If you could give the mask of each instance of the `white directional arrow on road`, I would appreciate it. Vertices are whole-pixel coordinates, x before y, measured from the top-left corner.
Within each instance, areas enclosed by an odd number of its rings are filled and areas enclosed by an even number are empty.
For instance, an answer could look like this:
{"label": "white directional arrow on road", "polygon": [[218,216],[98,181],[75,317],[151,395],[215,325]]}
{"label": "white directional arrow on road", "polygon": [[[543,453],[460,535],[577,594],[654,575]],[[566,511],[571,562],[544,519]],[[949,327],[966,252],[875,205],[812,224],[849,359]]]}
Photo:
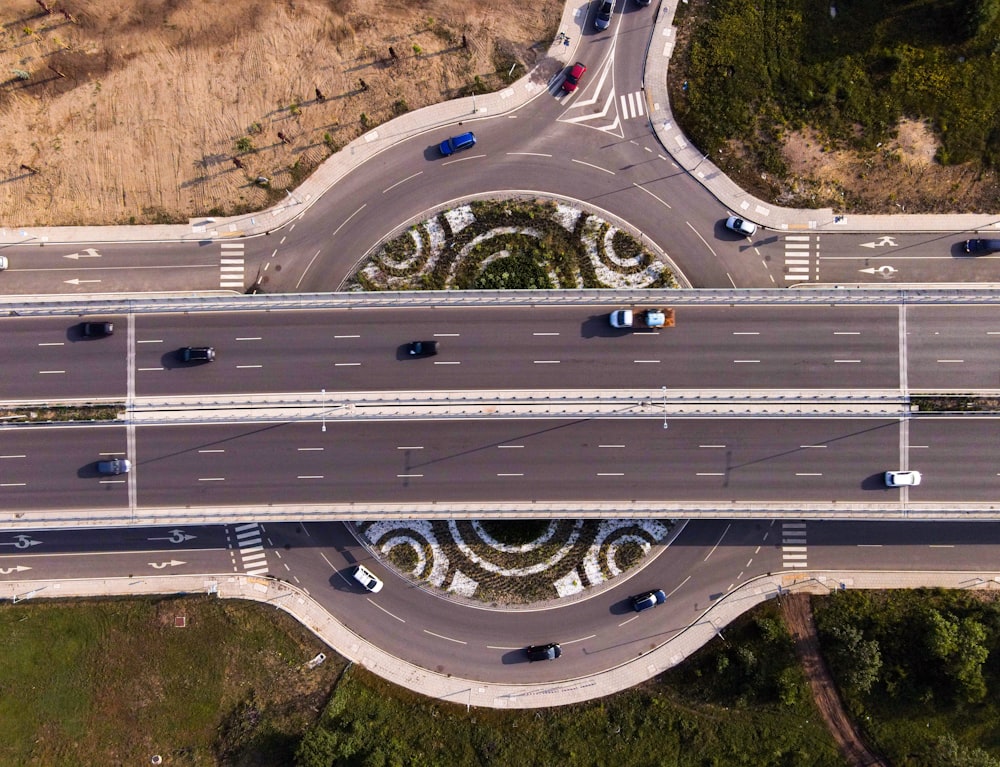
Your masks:
{"label": "white directional arrow on road", "polygon": [[27,535],[22,534],[17,536],[15,542],[6,542],[0,543],[0,546],[12,546],[21,549],[25,549],[31,546],[38,545],[42,543],[41,541],[32,539]]}
{"label": "white directional arrow on road", "polygon": [[75,285],[79,285],[85,283],[98,283],[102,281],[98,279],[88,280],[83,280],[75,278],[68,280],[64,281],[65,283]]}
{"label": "white directional arrow on road", "polygon": [[169,566],[177,566],[187,564],[183,561],[173,560],[169,560],[171,561],[156,563],[148,563],[150,566],[156,569],[162,569]]}
{"label": "white directional arrow on road", "polygon": [[898,246],[893,236],[883,236],[877,241],[866,243],[862,243],[861,247],[871,248],[887,246],[893,247]]}
{"label": "white directional arrow on road", "polygon": [[75,253],[66,255],[63,257],[70,259],[77,260],[81,258],[98,258],[102,256],[93,248],[86,248],[83,253]]}
{"label": "white directional arrow on road", "polygon": [[16,565],[18,566],[7,568],[0,568],[0,575],[7,575],[13,573],[19,573],[33,568],[26,566]]}
{"label": "white directional arrow on road", "polygon": [[874,275],[874,274],[878,274],[884,277],[890,276],[899,270],[889,265],[884,265],[878,268],[874,267],[863,268],[858,271]]}
{"label": "white directional arrow on road", "polygon": [[151,537],[147,539],[151,541],[168,541],[172,543],[181,543],[190,540],[195,539],[196,535],[187,534],[179,529],[175,529],[168,532],[171,534],[167,537]]}

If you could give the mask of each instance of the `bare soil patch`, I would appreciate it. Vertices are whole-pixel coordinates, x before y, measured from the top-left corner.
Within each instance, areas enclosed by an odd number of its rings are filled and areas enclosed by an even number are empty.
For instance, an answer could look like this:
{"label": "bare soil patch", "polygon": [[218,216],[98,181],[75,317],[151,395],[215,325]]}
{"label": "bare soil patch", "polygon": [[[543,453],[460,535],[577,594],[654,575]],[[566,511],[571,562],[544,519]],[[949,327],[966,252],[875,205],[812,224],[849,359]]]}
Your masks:
{"label": "bare soil patch", "polygon": [[853,721],[846,712],[819,648],[819,643],[808,594],[793,594],[780,598],[782,615],[792,635],[796,650],[811,688],[816,705],[841,751],[850,764],[857,767],[889,767],[889,765],[871,752],[865,744]]}
{"label": "bare soil patch", "polygon": [[[265,207],[339,148],[372,127],[406,111],[460,96],[503,88],[511,65],[515,80],[543,56],[555,34],[562,7],[560,0],[526,4],[509,0],[420,0],[408,4],[369,0],[49,0],[9,0],[0,6],[0,181],[0,221],[10,225],[49,225],[182,222],[202,214],[225,215]],[[254,149],[236,150],[239,139],[249,139]],[[254,183],[260,175],[269,179],[269,189]]]}

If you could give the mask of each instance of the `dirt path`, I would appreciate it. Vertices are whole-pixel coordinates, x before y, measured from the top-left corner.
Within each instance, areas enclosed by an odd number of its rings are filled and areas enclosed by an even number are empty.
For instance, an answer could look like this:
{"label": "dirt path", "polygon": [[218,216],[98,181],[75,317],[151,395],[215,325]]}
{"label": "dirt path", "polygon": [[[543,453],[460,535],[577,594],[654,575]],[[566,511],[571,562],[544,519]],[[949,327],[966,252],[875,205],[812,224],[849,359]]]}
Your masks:
{"label": "dirt path", "polygon": [[800,658],[817,706],[840,749],[850,764],[859,767],[891,767],[888,763],[874,755],[864,743],[853,721],[848,715],[842,704],[829,671],[820,652],[817,634],[808,594],[793,594],[780,599],[782,613],[794,641],[797,654]]}

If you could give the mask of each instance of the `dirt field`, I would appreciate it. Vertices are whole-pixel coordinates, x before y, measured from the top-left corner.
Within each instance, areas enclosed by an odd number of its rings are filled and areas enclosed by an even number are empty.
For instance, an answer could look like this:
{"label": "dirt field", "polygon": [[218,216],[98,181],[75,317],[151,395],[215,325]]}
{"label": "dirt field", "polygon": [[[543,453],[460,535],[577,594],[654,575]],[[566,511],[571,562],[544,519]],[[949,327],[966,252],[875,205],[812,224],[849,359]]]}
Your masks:
{"label": "dirt field", "polygon": [[[477,81],[484,90],[500,89],[512,63],[516,80],[543,54],[555,35],[562,8],[561,0],[526,3],[504,0],[421,0],[403,3],[366,0],[7,0],[0,4],[0,127],[0,178],[6,194],[0,195],[0,225],[44,225],[183,222],[196,215],[223,215],[267,206],[269,192],[253,184],[258,176],[268,177],[274,190],[293,185],[335,149],[393,115],[461,95]],[[251,141],[253,148],[236,149],[240,138]]]}

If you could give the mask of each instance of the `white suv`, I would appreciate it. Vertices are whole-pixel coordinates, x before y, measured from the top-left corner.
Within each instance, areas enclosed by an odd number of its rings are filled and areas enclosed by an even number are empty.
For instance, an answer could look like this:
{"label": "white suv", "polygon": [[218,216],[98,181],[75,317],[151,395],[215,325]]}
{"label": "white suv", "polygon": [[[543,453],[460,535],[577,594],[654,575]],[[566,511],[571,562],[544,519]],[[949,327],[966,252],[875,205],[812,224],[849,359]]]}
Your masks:
{"label": "white suv", "polygon": [[364,588],[373,593],[378,593],[383,587],[383,582],[366,568],[362,565],[358,565],[353,574],[354,579],[361,584]]}
{"label": "white suv", "polygon": [[909,470],[910,471],[889,471],[885,472],[885,484],[889,487],[914,486],[920,485],[922,477],[921,472]]}

